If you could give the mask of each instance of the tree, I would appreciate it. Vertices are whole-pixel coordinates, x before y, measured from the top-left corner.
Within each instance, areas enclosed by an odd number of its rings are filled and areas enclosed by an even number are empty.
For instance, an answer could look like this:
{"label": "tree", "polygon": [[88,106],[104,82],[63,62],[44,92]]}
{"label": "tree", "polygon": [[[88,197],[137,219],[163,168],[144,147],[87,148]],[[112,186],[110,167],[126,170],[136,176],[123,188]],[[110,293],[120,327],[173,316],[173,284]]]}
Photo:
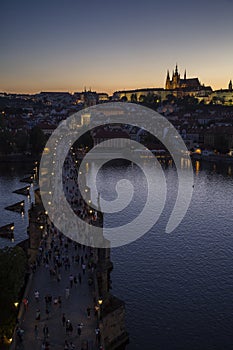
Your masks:
{"label": "tree", "polygon": [[12,152],[13,148],[13,141],[12,134],[6,128],[2,128],[1,130],[0,128],[0,153],[5,155],[6,154],[10,154]]}
{"label": "tree", "polygon": [[20,295],[23,287],[25,283],[25,277],[27,264],[27,260],[26,255],[22,248],[16,246],[12,248],[8,247],[0,250],[0,267],[1,265],[0,274],[0,308],[1,312],[0,325],[0,337],[4,337],[11,338],[13,333],[16,322],[17,312],[14,303],[19,301]]}
{"label": "tree", "polygon": [[46,138],[42,130],[37,126],[36,126],[32,128],[30,132],[30,141],[31,149],[33,154],[40,154],[43,150],[46,142]]}
{"label": "tree", "polygon": [[131,96],[131,101],[132,103],[136,103],[137,101],[137,97],[136,93],[133,93]]}
{"label": "tree", "polygon": [[167,102],[170,103],[175,101],[175,96],[173,94],[169,94],[167,95],[166,96]]}
{"label": "tree", "polygon": [[[87,146],[89,150],[90,149],[93,147],[93,141],[90,131],[86,131],[88,132],[83,133],[81,137],[75,142],[75,147],[82,147],[84,150]],[[85,130],[85,127],[82,128]]]}
{"label": "tree", "polygon": [[229,150],[229,146],[228,141],[226,135],[222,134],[217,134],[219,135],[215,135],[214,146],[220,153],[227,153]]}
{"label": "tree", "polygon": [[25,152],[27,149],[29,139],[28,135],[25,131],[21,130],[22,131],[18,131],[15,136],[15,142],[16,150],[20,152]]}
{"label": "tree", "polygon": [[148,104],[152,104],[155,103],[155,95],[152,93],[148,93],[146,97],[146,101],[144,101]]}
{"label": "tree", "polygon": [[140,95],[139,100],[140,103],[144,103],[146,99],[146,96],[144,95]]}
{"label": "tree", "polygon": [[127,102],[128,101],[127,96],[122,96],[120,100],[122,102]]}

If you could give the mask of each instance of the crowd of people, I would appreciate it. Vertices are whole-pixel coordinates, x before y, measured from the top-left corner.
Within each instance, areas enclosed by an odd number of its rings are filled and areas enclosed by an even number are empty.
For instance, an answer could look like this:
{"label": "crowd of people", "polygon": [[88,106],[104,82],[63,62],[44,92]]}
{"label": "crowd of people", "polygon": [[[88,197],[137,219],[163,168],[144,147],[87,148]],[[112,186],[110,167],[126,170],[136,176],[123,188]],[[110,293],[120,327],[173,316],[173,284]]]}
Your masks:
{"label": "crowd of people", "polygon": [[[103,349],[101,342],[101,334],[98,322],[98,307],[93,285],[96,266],[96,253],[94,249],[80,244],[63,235],[50,221],[46,228],[46,233],[41,241],[36,261],[31,264],[31,270],[35,277],[39,269],[43,271],[44,277],[43,285],[47,283],[48,278],[50,282],[47,285],[52,286],[51,290],[42,286],[35,289],[33,298],[24,298],[23,302],[25,310],[25,318],[31,303],[35,306],[34,327],[34,340],[36,343],[41,342],[41,350],[58,349],[55,344],[59,343],[57,339],[53,339],[50,331],[50,327],[54,329],[54,325],[60,323],[63,328],[63,350],[70,350]],[[78,197],[77,190],[74,186],[74,171],[71,165],[72,158],[66,166],[66,191],[73,205]],[[78,295],[74,302],[81,303],[78,299],[81,291],[84,290],[84,283],[90,296],[88,305],[79,305],[81,312],[76,316],[68,314],[72,307],[71,296]],[[26,334],[18,336],[21,343]],[[85,209],[82,209],[83,215],[86,215]],[[85,339],[83,336],[83,330],[85,330]],[[89,320],[93,320],[91,327]],[[57,338],[61,339],[61,333]],[[62,349],[60,343],[58,348]],[[71,171],[71,178],[68,176]],[[82,203],[78,199],[78,204]],[[46,293],[43,292],[47,289]]]}

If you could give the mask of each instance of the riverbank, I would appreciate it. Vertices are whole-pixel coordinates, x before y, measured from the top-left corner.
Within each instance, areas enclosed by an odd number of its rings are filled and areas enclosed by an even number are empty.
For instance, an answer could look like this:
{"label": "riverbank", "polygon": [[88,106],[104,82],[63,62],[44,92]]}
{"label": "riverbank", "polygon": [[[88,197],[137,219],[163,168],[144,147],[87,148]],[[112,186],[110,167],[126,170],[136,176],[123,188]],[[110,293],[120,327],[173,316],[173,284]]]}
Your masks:
{"label": "riverbank", "polygon": [[41,157],[39,156],[32,155],[16,154],[9,154],[7,155],[0,155],[0,163],[31,163],[39,160],[37,159]]}
{"label": "riverbank", "polygon": [[191,154],[191,157],[193,160],[202,161],[210,162],[215,163],[220,163],[233,164],[233,157],[226,155],[204,155],[198,154],[194,153],[196,154]]}

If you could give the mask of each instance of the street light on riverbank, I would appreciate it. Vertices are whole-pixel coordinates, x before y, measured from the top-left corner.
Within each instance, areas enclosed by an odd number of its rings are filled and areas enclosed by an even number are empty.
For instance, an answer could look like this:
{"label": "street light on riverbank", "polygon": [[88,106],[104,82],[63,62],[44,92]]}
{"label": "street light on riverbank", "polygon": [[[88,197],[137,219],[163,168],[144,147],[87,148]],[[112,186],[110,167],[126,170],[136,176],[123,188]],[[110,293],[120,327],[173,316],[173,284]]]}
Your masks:
{"label": "street light on riverbank", "polygon": [[98,300],[98,320],[102,319],[101,318],[101,306],[103,302],[103,301],[100,297]]}

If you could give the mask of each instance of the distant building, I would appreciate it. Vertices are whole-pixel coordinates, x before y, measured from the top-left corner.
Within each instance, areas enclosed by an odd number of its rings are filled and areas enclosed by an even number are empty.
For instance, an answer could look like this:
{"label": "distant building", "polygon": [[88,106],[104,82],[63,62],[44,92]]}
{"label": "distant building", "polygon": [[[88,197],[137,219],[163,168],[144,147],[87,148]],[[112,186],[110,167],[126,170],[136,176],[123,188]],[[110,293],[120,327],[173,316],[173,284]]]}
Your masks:
{"label": "distant building", "polygon": [[169,93],[162,88],[142,88],[144,89],[124,90],[114,92],[113,97],[114,100],[120,100],[125,99],[130,102],[136,102],[136,101],[140,102],[144,99],[143,98],[149,95],[153,95],[157,97],[158,97],[158,102],[162,101],[160,100],[165,100],[167,95]]}
{"label": "distant building", "polygon": [[91,114],[89,113],[84,113],[86,114],[82,114],[81,117],[81,126],[88,126],[90,123]]}
{"label": "distant building", "polygon": [[98,93],[98,101],[100,102],[104,102],[109,100],[109,97],[107,93]]}
{"label": "distant building", "polygon": [[226,127],[222,126],[224,127],[215,127],[211,128],[205,133],[204,137],[204,141],[205,145],[210,146],[213,148],[220,149],[232,149],[233,147],[233,127],[231,126]]}
{"label": "distant building", "polygon": [[178,71],[178,66],[176,65],[175,69],[175,73],[173,70],[172,79],[170,79],[169,70],[167,72],[167,76],[165,85],[165,89],[168,90],[184,89],[193,90],[201,90],[202,87],[198,78],[187,78],[186,75],[186,70],[185,70],[183,80],[180,76],[180,74]]}
{"label": "distant building", "polygon": [[[94,146],[98,145],[100,143],[105,141],[103,148],[107,148],[118,149],[125,148],[125,143],[131,144],[130,143],[130,137],[128,133],[120,128],[111,128],[113,129],[107,128],[100,128],[96,130],[98,131],[93,132],[92,137],[94,142]],[[125,140],[127,139],[128,141]]]}
{"label": "distant building", "polygon": [[38,101],[40,101],[48,105],[53,105],[58,106],[71,103],[72,99],[72,95],[68,92],[60,92],[54,91],[56,92],[51,91],[47,92],[45,91],[43,91],[38,94],[34,95],[34,98]]}
{"label": "distant building", "polygon": [[233,94],[232,81],[230,80],[228,87],[228,89],[222,89],[214,91],[211,96],[212,100],[212,103],[216,104],[233,105]]}

